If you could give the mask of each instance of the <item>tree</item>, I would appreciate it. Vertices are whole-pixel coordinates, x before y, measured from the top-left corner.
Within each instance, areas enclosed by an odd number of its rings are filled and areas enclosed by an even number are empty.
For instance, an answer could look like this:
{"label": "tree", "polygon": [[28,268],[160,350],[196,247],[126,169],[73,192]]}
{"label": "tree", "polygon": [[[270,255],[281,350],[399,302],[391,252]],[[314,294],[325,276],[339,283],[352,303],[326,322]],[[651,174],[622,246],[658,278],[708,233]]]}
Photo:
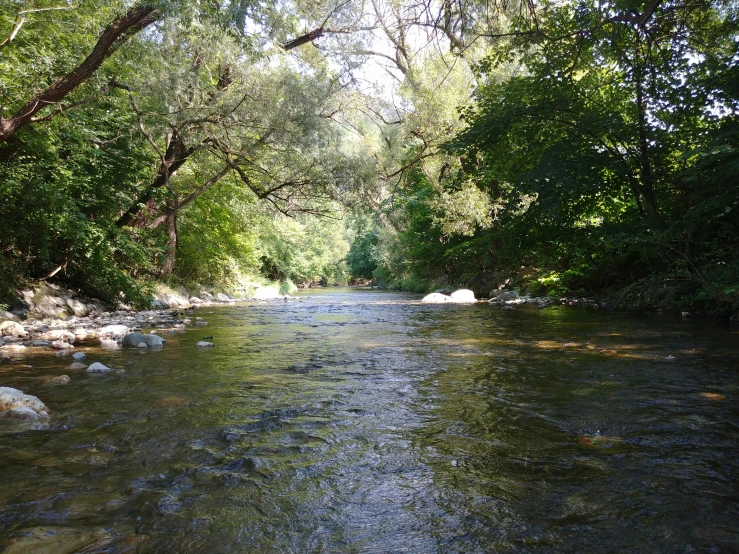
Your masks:
{"label": "tree", "polygon": [[[50,85],[33,93],[31,97],[19,106],[9,118],[4,116],[4,109],[0,109],[0,142],[7,142],[22,128],[28,124],[52,119],[65,111],[88,101],[87,99],[63,107],[59,103],[83,84],[98,70],[102,63],[133,36],[156,21],[162,15],[159,10],[151,6],[140,4],[136,4],[112,20],[103,30],[88,56],[69,72],[63,75]],[[54,7],[18,11],[16,22],[7,38],[1,44],[3,49],[16,39],[28,14],[46,11],[53,11]],[[36,115],[50,108],[50,112],[43,116]]]}
{"label": "tree", "polygon": [[[687,182],[686,175],[695,175],[696,153],[708,148],[738,116],[736,100],[726,93],[726,77],[735,71],[735,17],[729,7],[715,3],[645,2],[637,6],[616,1],[611,3],[543,4],[537,8],[536,17],[518,20],[506,37],[507,47],[494,53],[481,66],[483,74],[502,64],[520,63],[519,73],[503,81],[491,77],[479,90],[477,103],[464,113],[470,127],[457,138],[451,151],[462,155],[465,174],[507,208],[498,216],[504,228],[523,236],[527,252],[541,252],[540,256],[526,256],[537,265],[556,264],[562,272],[580,266],[579,275],[637,279],[656,271],[680,273],[679,279],[709,287],[707,259],[702,259],[695,233],[686,233],[684,215],[697,201],[690,188],[707,186],[709,178]],[[713,189],[728,209],[735,203],[736,188]],[[701,241],[704,249],[713,240],[704,235]],[[607,265],[621,273],[620,277],[604,270]],[[707,220],[722,216],[714,212]]]}

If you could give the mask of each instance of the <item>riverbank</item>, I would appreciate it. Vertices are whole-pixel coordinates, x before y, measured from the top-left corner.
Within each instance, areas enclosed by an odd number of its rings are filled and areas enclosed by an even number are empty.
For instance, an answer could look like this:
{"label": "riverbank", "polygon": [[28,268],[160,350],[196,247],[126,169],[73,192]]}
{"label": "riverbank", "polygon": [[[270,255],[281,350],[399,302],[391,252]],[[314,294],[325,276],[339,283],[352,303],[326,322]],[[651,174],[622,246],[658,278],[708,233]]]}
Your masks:
{"label": "riverbank", "polygon": [[[242,296],[202,289],[195,294],[182,287],[173,288],[161,284],[157,286],[152,302],[153,310],[112,309],[99,300],[82,297],[67,289],[47,283],[35,288],[22,291],[19,296],[24,299],[24,306],[14,312],[0,311],[0,356],[5,358],[18,354],[34,352],[71,350],[75,347],[117,341],[128,333],[137,332],[165,334],[181,332],[191,327],[204,326],[208,324],[195,314],[199,308],[248,301],[282,301],[293,297],[281,294],[277,285],[257,287]],[[576,307],[593,310],[625,310],[637,311],[634,307],[621,305],[613,301],[597,297],[562,296],[558,298],[520,294],[515,289],[492,290],[485,298],[478,298],[476,302],[487,302],[494,308],[506,311],[521,309],[544,309],[555,306]],[[659,313],[671,313],[659,308],[637,310]],[[683,318],[693,317],[692,312],[685,311],[675,313]],[[365,285],[356,287],[378,290],[378,286]],[[449,294],[450,290],[438,289],[434,292]],[[733,317],[730,322],[737,323]]]}
{"label": "riverbank", "polygon": [[190,327],[202,327],[208,324],[201,318],[195,316],[196,310],[203,307],[232,304],[247,301],[273,301],[288,300],[290,296],[280,294],[276,287],[256,287],[249,296],[236,296],[222,292],[213,292],[203,289],[193,295],[183,287],[171,288],[164,285],[157,286],[152,302],[153,310],[112,309],[99,300],[83,297],[69,290],[55,285],[44,284],[19,292],[23,302],[14,312],[0,311],[0,356],[4,357],[33,350],[63,351],[73,350],[75,346],[117,341],[130,332],[165,333],[180,332]]}
{"label": "riverbank", "polygon": [[739,297],[728,289],[720,294],[689,294],[678,290],[678,286],[658,279],[635,281],[628,285],[614,285],[603,288],[569,290],[555,282],[539,278],[542,272],[523,267],[517,272],[502,271],[475,275],[467,278],[454,280],[444,276],[437,278],[422,278],[412,274],[404,279],[383,282],[384,289],[423,293],[445,291],[449,293],[453,290],[463,288],[472,290],[478,298],[489,299],[493,305],[504,307],[501,301],[506,301],[507,306],[530,303],[542,308],[555,305],[576,306],[598,309],[604,308],[643,313],[673,314],[679,317],[693,317],[713,320],[739,326]]}

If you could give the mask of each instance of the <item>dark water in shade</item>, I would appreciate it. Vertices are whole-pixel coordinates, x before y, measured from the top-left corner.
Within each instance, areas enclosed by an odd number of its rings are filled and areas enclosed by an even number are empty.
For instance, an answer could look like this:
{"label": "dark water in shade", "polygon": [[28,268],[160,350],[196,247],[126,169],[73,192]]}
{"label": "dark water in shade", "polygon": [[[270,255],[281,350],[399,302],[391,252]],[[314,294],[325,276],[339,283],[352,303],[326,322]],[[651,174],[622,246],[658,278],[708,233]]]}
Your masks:
{"label": "dark water in shade", "polygon": [[[127,369],[125,375],[91,375],[69,368],[70,358],[26,355],[27,368],[0,365],[0,386],[13,386],[40,397],[54,414],[50,430],[0,435],[0,547],[30,527],[45,526],[83,530],[106,529],[111,539],[91,552],[346,552],[350,553],[629,552],[739,552],[739,335],[705,322],[560,308],[502,312],[488,306],[421,305],[416,295],[339,289],[305,293],[299,302],[208,308],[198,311],[211,325],[169,338],[169,345],[157,351],[87,349],[89,360]],[[66,386],[46,385],[42,377],[67,373],[73,380]],[[215,349],[196,349],[194,344],[212,334]]]}

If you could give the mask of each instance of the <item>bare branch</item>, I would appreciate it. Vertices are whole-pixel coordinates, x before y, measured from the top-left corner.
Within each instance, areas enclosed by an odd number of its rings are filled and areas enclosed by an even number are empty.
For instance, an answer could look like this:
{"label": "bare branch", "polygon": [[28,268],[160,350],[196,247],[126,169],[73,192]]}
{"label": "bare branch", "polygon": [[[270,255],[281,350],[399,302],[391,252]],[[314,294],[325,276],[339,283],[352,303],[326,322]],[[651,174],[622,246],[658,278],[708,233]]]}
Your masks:
{"label": "bare branch", "polygon": [[14,40],[26,20],[25,14],[49,11],[64,10],[69,10],[73,9],[73,6],[60,6],[58,7],[54,7],[31,9],[19,11],[16,17],[14,25],[8,37],[0,43],[0,52],[11,42]]}

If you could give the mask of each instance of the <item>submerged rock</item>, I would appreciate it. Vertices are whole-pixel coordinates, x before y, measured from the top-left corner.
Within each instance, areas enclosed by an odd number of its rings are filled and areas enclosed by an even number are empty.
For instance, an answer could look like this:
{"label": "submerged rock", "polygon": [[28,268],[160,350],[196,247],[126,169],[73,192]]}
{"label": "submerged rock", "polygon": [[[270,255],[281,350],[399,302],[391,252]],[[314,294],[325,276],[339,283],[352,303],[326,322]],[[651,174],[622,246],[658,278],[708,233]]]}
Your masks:
{"label": "submerged rock", "polygon": [[590,447],[610,447],[624,444],[624,441],[621,437],[601,435],[597,433],[594,435],[585,435],[578,437],[578,442],[582,445]]}
{"label": "submerged rock", "polygon": [[70,377],[67,375],[59,375],[61,376],[54,377],[49,380],[49,383],[54,384],[66,384],[70,382]]}
{"label": "submerged rock", "polygon": [[103,529],[95,530],[88,530],[58,527],[35,527],[14,532],[20,535],[12,540],[3,552],[5,554],[70,554],[80,552],[86,552],[92,549],[103,548],[111,542],[111,535]]}
{"label": "submerged rock", "polygon": [[0,414],[10,418],[31,421],[39,421],[43,419],[49,419],[48,409],[41,400],[34,396],[28,395],[17,389],[6,387],[0,387]]}
{"label": "submerged rock", "polygon": [[214,347],[214,343],[206,341],[198,341],[196,345],[198,347],[205,348],[210,347]]}
{"label": "submerged rock", "polygon": [[87,368],[87,373],[107,373],[112,371],[112,369],[99,362],[95,362]]}
{"label": "submerged rock", "polygon": [[138,346],[143,343],[146,348],[146,346],[157,347],[162,347],[166,340],[154,334],[130,333],[123,337],[122,344],[124,346]]}

